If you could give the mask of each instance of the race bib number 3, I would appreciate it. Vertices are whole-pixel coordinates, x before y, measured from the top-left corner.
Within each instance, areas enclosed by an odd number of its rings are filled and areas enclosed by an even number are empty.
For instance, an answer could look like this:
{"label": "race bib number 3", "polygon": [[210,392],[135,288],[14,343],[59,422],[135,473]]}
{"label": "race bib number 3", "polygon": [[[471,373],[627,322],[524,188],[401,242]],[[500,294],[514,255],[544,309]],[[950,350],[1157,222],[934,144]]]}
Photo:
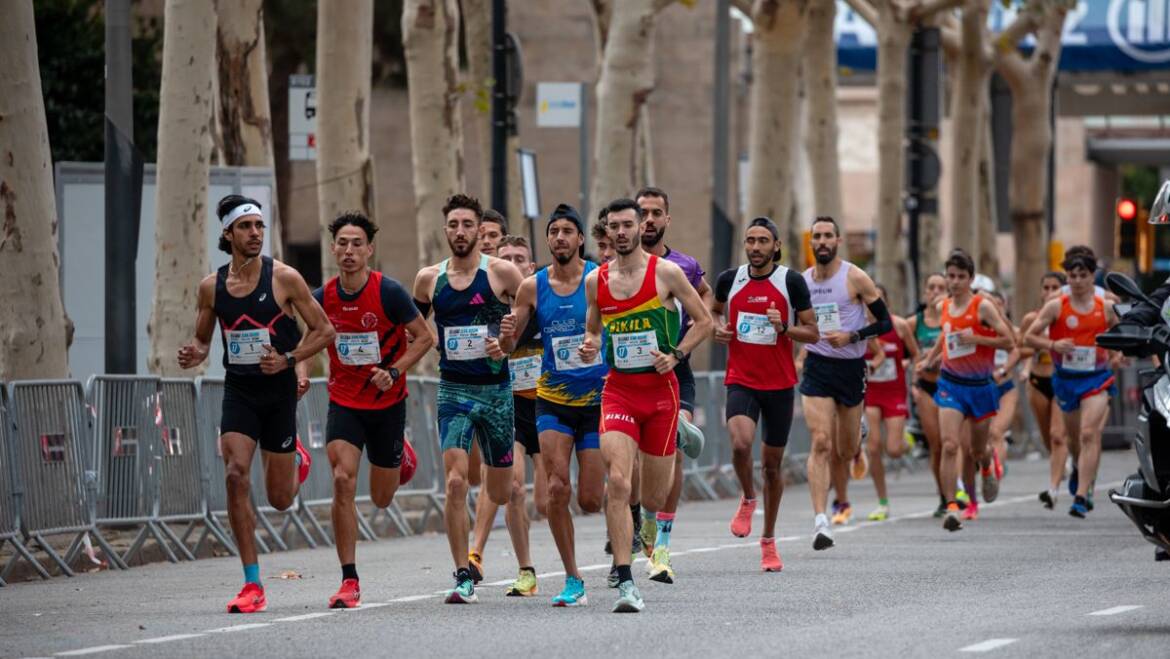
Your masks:
{"label": "race bib number 3", "polygon": [[261,357],[265,352],[262,346],[271,344],[269,330],[263,327],[262,329],[239,330],[232,330],[226,331],[225,336],[227,344],[228,363],[232,365],[258,365]]}
{"label": "race bib number 3", "polygon": [[658,349],[657,337],[655,331],[646,331],[622,334],[612,334],[610,338],[612,342],[616,367],[620,369],[632,369],[650,367],[653,363],[654,357],[650,352]]}
{"label": "race bib number 3", "polygon": [[818,328],[820,332],[837,332],[842,330],[840,311],[837,303],[828,303],[822,304],[814,305],[814,312],[816,316]]}
{"label": "race bib number 3", "polygon": [[1096,369],[1096,347],[1075,347],[1072,352],[1063,356],[1063,368],[1073,371],[1084,372],[1090,372]]}
{"label": "race bib number 3", "polygon": [[736,323],[738,340],[744,343],[760,345],[775,345],[777,341],[777,334],[775,328],[766,315],[744,312],[740,312]]}
{"label": "race bib number 3", "polygon": [[977,346],[974,344],[960,344],[960,337],[965,335],[969,336],[973,334],[972,330],[967,329],[956,332],[951,332],[946,334],[946,354],[949,359],[955,359],[970,356],[976,353]]}
{"label": "race bib number 3", "polygon": [[462,361],[487,358],[486,341],[488,337],[488,327],[483,325],[475,326],[454,326],[445,328],[445,352],[447,359],[455,361]]}
{"label": "race bib number 3", "polygon": [[376,332],[366,332],[362,333],[337,333],[335,340],[335,347],[339,360],[343,365],[352,366],[370,365],[379,363],[381,359],[379,340]]}
{"label": "race bib number 3", "polygon": [[555,366],[558,372],[586,368],[597,364],[597,356],[590,362],[585,362],[579,357],[578,349],[584,342],[584,334],[575,335],[552,338],[551,343],[554,352]]}
{"label": "race bib number 3", "polygon": [[509,360],[509,368],[512,380],[512,391],[528,391],[536,388],[541,369],[541,355],[533,355],[526,357]]}

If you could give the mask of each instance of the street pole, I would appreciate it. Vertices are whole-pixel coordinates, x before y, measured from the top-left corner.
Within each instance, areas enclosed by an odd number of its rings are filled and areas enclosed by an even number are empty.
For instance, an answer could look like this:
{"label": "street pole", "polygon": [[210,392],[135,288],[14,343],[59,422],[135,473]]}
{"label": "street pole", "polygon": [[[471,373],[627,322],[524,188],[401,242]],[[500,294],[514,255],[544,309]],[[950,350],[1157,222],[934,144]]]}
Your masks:
{"label": "street pole", "polygon": [[[713,134],[712,167],[713,174],[711,220],[711,270],[715,275],[730,267],[731,242],[733,233],[728,211],[729,168],[728,163],[729,150],[730,48],[730,13],[729,0],[716,0],[713,106]],[[711,351],[711,368],[717,370],[726,366],[726,350],[716,348]]]}
{"label": "street pole", "polygon": [[505,0],[492,0],[492,65],[494,82],[492,87],[491,108],[492,131],[491,174],[492,207],[506,216],[507,210],[507,117],[508,110],[506,97],[507,61],[506,18]]}
{"label": "street pole", "polygon": [[133,374],[137,371],[136,342],[136,291],[137,213],[141,199],[135,199],[130,14],[130,0],[107,0],[105,7],[105,134],[104,157],[105,168],[104,199],[105,221],[105,317],[104,321],[105,369],[108,374]]}

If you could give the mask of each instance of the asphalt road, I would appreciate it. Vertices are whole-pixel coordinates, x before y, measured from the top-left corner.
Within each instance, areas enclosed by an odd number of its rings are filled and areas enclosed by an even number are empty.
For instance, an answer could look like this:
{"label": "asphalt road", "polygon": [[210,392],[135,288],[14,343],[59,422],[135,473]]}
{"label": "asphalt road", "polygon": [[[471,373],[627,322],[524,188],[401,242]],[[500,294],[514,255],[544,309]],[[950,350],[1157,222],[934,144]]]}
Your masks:
{"label": "asphalt road", "polygon": [[[1153,563],[1153,551],[1100,492],[1097,510],[1085,521],[1067,516],[1068,496],[1055,511],[1044,511],[1035,498],[1045,479],[1045,462],[1012,462],[998,502],[984,508],[979,520],[950,535],[929,515],[935,504],[924,471],[892,482],[893,520],[839,528],[836,547],[822,553],[811,550],[812,521],[807,489],[795,486],[786,491],[778,534],[785,567],[782,573],[760,573],[757,538],[737,539],[727,532],[734,501],[683,505],[673,530],[675,585],[646,581],[641,564],[634,569],[647,609],[639,615],[612,615],[614,592],[605,587],[604,520],[598,515],[578,519],[577,539],[591,604],[583,609],[552,609],[548,600],[564,583],[551,538],[543,522],[533,525],[534,558],[541,576],[539,596],[523,599],[503,596],[515,570],[504,529],[495,531],[486,556],[487,585],[480,585],[478,605],[445,606],[437,592],[450,587],[451,564],[445,539],[440,534],[358,545],[365,606],[356,611],[332,612],[324,607],[341,578],[332,548],[287,552],[260,558],[270,606],[266,613],[244,616],[223,614],[223,605],[240,587],[241,573],[237,558],[212,559],[18,584],[0,590],[0,656],[95,654],[138,656],[603,656],[737,656],[932,657],[979,651],[1001,657],[1094,656],[1163,657],[1170,655],[1170,563]],[[1118,483],[1135,464],[1129,452],[1105,455],[1100,483]],[[853,498],[861,517],[876,503],[869,482],[854,484]],[[297,571],[302,579],[278,579],[285,570]]]}

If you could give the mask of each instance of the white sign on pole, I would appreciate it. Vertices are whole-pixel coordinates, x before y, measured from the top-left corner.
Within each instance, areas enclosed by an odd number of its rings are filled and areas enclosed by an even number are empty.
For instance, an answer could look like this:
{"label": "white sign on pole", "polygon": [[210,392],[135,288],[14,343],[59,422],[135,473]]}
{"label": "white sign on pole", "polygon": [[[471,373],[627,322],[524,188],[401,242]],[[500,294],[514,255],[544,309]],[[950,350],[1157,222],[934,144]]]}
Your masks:
{"label": "white sign on pole", "polygon": [[537,87],[537,127],[579,127],[581,123],[582,109],[581,83],[568,83],[538,82]]}
{"label": "white sign on pole", "polygon": [[289,160],[316,160],[316,96],[314,75],[290,75],[289,82]]}
{"label": "white sign on pole", "polygon": [[537,176],[536,155],[533,151],[521,149],[517,151],[519,160],[522,189],[523,212],[526,218],[532,219],[540,217],[540,211],[539,190]]}

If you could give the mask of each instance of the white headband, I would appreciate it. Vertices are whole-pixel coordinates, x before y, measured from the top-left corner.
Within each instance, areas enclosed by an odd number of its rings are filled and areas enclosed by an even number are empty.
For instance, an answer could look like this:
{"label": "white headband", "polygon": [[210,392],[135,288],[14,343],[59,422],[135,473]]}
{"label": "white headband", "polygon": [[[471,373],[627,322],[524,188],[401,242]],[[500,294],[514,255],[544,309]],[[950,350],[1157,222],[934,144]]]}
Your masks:
{"label": "white headband", "polygon": [[223,228],[227,229],[238,219],[246,215],[262,215],[261,209],[257,205],[250,203],[246,203],[232,209],[223,219]]}

